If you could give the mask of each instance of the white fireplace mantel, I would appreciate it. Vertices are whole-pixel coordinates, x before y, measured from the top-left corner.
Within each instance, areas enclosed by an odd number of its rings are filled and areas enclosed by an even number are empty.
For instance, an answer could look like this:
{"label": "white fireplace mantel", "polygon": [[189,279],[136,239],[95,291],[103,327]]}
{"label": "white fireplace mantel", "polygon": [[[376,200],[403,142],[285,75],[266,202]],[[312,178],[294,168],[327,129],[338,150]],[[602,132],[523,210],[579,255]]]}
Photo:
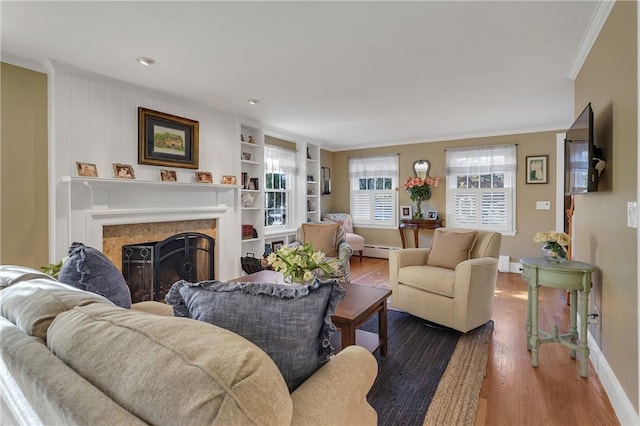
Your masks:
{"label": "white fireplace mantel", "polygon": [[58,238],[55,245],[57,259],[64,257],[70,244],[75,240],[102,250],[104,226],[111,225],[133,224],[210,219],[216,219],[216,245],[225,250],[219,250],[220,257],[216,266],[218,279],[226,280],[237,276],[239,268],[238,256],[224,257],[229,253],[239,253],[240,227],[237,213],[239,208],[239,187],[235,185],[131,180],[112,178],[99,178],[67,176],[60,179],[57,194],[59,206],[66,206],[58,217]]}

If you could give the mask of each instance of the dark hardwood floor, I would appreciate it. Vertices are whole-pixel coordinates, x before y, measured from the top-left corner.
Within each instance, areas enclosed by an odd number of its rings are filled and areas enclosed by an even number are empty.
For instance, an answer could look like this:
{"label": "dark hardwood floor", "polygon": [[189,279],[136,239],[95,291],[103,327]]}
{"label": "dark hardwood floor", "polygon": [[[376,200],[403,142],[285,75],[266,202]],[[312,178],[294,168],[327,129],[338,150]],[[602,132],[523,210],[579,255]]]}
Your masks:
{"label": "dark hardwood floor", "polygon": [[[600,381],[590,364],[588,378],[580,378],[579,361],[570,359],[568,348],[556,343],[545,344],[540,347],[538,368],[532,368],[530,354],[526,347],[526,335],[525,331],[527,298],[526,285],[519,274],[509,273],[499,273],[494,304],[494,330],[486,374],[481,391],[479,406],[475,422],[477,426],[554,425],[618,425],[619,423]],[[567,331],[569,308],[566,304],[564,289],[541,288],[539,319],[541,329],[550,329],[552,325],[557,325],[561,333]],[[352,283],[384,287],[389,287],[388,259],[364,258],[361,264],[356,256],[351,259]]]}

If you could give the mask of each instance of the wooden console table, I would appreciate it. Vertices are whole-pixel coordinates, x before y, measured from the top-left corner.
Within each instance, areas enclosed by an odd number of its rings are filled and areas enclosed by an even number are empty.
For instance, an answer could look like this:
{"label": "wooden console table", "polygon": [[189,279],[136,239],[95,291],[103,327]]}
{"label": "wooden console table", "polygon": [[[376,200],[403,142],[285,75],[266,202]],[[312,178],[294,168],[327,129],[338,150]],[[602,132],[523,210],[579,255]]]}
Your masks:
{"label": "wooden console table", "polygon": [[415,247],[418,248],[419,246],[419,238],[418,240],[419,229],[435,229],[441,227],[443,220],[441,219],[430,220],[424,219],[401,219],[398,226],[401,238],[403,248],[406,248],[406,243],[404,233],[405,228],[413,230]]}
{"label": "wooden console table", "polygon": [[[523,278],[528,284],[528,298],[526,331],[527,335],[527,348],[531,350],[533,367],[538,367],[538,348],[541,343],[557,342],[571,349],[570,354],[571,359],[576,357],[576,351],[580,353],[580,375],[587,378],[589,350],[587,343],[588,298],[591,288],[591,275],[595,268],[590,264],[574,261],[569,261],[559,264],[552,264],[542,258],[527,257],[520,259],[523,269]],[[550,333],[538,330],[538,289],[541,286],[570,290],[570,324],[569,333],[559,335],[557,325]],[[580,331],[577,330],[577,291],[581,294],[580,312]]]}

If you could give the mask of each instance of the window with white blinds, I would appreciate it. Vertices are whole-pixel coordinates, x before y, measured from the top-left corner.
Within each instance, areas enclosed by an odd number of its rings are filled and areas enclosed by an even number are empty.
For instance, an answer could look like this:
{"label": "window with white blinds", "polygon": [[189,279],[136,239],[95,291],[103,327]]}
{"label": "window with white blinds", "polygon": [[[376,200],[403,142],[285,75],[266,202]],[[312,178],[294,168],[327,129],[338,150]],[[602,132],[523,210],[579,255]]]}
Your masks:
{"label": "window with white blinds", "polygon": [[265,223],[265,227],[272,229],[277,228],[286,228],[290,223],[290,214],[291,206],[295,204],[293,192],[294,176],[298,173],[297,162],[297,154],[295,151],[268,144],[264,144],[264,165]]}
{"label": "window with white blinds", "polygon": [[515,233],[515,199],[517,160],[516,145],[501,145],[497,146],[467,148],[446,150],[447,206],[446,222],[448,227],[472,228],[497,231],[505,233]]}
{"label": "window with white blinds", "polygon": [[353,158],[349,158],[350,198],[350,212],[355,226],[366,226],[397,227],[397,193],[396,189],[398,185],[398,156],[395,154],[387,156],[374,156]]}

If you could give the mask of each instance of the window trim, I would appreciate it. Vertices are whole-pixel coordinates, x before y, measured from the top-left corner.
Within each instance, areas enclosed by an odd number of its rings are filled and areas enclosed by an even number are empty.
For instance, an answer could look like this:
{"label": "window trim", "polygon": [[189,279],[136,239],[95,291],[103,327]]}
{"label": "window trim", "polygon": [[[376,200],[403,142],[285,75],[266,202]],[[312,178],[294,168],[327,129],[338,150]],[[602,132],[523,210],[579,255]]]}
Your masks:
{"label": "window trim", "polygon": [[[487,163],[476,166],[470,166],[463,169],[451,167],[452,161],[449,149],[445,155],[446,169],[446,220],[447,226],[458,227],[469,227],[469,225],[457,223],[454,219],[454,194],[465,192],[476,194],[477,203],[476,210],[476,222],[475,229],[497,232],[509,236],[516,235],[517,231],[516,215],[517,211],[517,148],[516,144],[494,146],[461,148],[451,150],[453,154],[466,153],[467,157],[471,158],[474,152],[487,154],[493,150],[508,152],[508,156],[512,160],[503,164]],[[504,189],[506,196],[510,200],[506,208],[508,229],[498,229],[487,226],[482,226],[482,192],[499,191]],[[458,176],[464,176],[490,174],[499,173],[504,174],[504,188],[456,188]]]}
{"label": "window trim", "polygon": [[[399,217],[398,210],[398,204],[399,160],[399,154],[390,154],[386,155],[381,155],[349,158],[349,206],[354,226],[365,228],[390,229],[397,229]],[[365,193],[372,198],[377,194],[391,195],[391,207],[390,205],[391,217],[389,220],[379,221],[375,221],[375,209],[371,213],[371,221],[362,222],[358,220],[358,216],[354,211],[354,202],[357,194]],[[364,178],[376,178],[391,179],[391,189],[370,189],[364,190],[354,189],[359,187],[359,179]]]}

